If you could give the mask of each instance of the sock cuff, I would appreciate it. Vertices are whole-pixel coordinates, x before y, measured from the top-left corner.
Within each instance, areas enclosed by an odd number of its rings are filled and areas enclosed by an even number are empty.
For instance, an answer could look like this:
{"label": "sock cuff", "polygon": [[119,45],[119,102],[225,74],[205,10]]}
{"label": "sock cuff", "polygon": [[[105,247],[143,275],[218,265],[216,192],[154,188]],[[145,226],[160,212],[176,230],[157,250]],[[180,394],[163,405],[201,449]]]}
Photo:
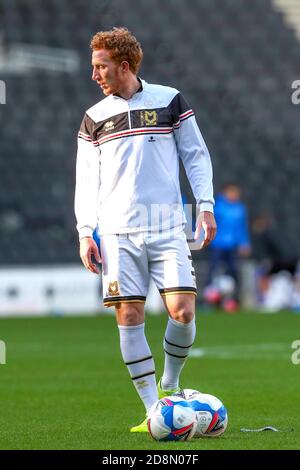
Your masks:
{"label": "sock cuff", "polygon": [[171,317],[169,315],[168,321],[173,325],[180,328],[187,328],[194,324],[195,324],[195,315],[192,321],[188,323],[178,322],[180,321],[175,320]]}
{"label": "sock cuff", "polygon": [[118,325],[119,330],[124,330],[131,331],[142,329],[140,330],[144,329],[145,325],[145,323],[142,323],[142,324],[130,326],[122,325]]}

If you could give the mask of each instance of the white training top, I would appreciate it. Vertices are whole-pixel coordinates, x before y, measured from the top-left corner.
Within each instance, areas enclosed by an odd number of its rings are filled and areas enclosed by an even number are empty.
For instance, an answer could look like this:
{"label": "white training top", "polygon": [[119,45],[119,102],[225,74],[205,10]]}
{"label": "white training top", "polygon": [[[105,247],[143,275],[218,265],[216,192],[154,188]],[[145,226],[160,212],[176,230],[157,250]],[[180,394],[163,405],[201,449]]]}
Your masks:
{"label": "white training top", "polygon": [[76,176],[75,209],[79,238],[90,236],[98,225],[100,234],[126,233],[151,230],[163,230],[183,225],[186,221],[183,209],[179,181],[179,158],[181,158],[198,206],[200,210],[213,212],[214,205],[212,179],[212,169],[210,156],[195,119],[194,113],[178,90],[164,86],[151,84],[140,79],[142,87],[128,100],[115,95],[108,96],[89,109],[84,116],[78,136],[78,146]]}

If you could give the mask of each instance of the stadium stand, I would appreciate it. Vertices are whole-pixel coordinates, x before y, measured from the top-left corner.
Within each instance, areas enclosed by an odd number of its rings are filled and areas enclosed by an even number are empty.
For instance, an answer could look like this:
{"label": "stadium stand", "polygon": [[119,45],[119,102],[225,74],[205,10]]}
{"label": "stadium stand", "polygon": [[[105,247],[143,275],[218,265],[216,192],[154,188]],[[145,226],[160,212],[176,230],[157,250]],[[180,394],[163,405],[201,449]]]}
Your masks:
{"label": "stadium stand", "polygon": [[[73,205],[76,136],[84,111],[101,97],[91,79],[89,40],[94,31],[118,25],[125,25],[134,32],[142,43],[145,54],[141,75],[149,82],[158,82],[179,88],[192,104],[213,159],[216,190],[225,180],[237,181],[241,184],[250,213],[254,215],[261,208],[273,214],[279,231],[285,231],[284,242],[294,245],[300,255],[300,219],[296,217],[300,201],[299,172],[300,168],[299,108],[291,103],[291,82],[300,78],[299,43],[293,31],[285,22],[282,14],[276,10],[270,0],[253,0],[246,5],[238,0],[158,1],[140,0],[133,5],[129,0],[102,1],[66,0],[0,0],[0,14],[2,18],[1,50],[10,62],[0,66],[0,78],[5,81],[7,90],[6,105],[0,105],[0,225],[0,265],[12,265],[79,262]],[[22,50],[22,44],[44,46],[65,51],[66,55],[76,52],[80,60],[79,71],[50,70],[35,66],[21,68],[8,53],[17,45]]]}

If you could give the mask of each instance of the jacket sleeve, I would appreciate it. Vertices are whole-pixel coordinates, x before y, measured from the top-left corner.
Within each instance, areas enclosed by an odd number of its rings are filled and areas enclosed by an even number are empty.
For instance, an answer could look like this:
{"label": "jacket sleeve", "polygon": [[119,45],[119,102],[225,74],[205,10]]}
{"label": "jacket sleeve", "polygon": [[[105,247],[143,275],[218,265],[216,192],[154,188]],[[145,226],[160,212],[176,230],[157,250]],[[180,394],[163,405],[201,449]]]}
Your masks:
{"label": "jacket sleeve", "polygon": [[237,237],[238,245],[239,247],[250,246],[251,245],[250,240],[248,226],[248,219],[246,207],[242,204],[241,205],[241,213],[238,230],[237,231]]}
{"label": "jacket sleeve", "polygon": [[92,236],[93,232],[97,225],[98,200],[100,184],[100,155],[99,148],[94,146],[93,141],[92,126],[92,122],[88,115],[85,115],[80,128],[78,136],[78,145],[76,167],[75,209],[75,213],[77,221],[77,229],[79,233],[79,240],[87,236]]}
{"label": "jacket sleeve", "polygon": [[213,212],[214,203],[212,177],[212,167],[210,155],[200,131],[196,122],[195,116],[193,111],[179,92],[174,98],[171,104],[171,108],[175,138],[179,155],[182,161],[195,198],[200,211],[206,211]]}

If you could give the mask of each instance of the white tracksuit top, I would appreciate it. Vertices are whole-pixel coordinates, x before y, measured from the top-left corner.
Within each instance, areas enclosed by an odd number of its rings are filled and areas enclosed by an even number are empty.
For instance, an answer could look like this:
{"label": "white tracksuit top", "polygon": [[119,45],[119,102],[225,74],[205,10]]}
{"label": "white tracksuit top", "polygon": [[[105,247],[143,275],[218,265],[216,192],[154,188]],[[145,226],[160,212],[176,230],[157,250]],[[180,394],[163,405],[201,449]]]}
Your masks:
{"label": "white tracksuit top", "polygon": [[181,158],[198,206],[200,210],[213,212],[214,201],[213,197],[212,170],[210,155],[197,125],[193,111],[178,90],[169,87],[153,84],[141,80],[142,88],[129,100],[113,95],[108,96],[89,109],[84,116],[78,136],[78,147],[76,173],[75,208],[79,238],[91,235],[98,225],[100,234],[110,234],[162,230],[184,225],[186,221],[183,209],[179,181],[179,158]]}

